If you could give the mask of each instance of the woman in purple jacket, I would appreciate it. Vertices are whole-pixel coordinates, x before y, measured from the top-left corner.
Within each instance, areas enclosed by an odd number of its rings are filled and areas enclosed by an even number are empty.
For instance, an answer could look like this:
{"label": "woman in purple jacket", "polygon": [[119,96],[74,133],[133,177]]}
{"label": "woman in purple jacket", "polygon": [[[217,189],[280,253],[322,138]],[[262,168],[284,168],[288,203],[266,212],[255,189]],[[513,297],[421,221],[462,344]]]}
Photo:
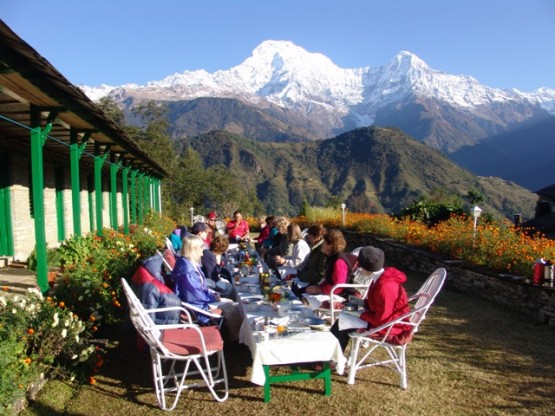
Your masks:
{"label": "woman in purple jacket", "polygon": [[[180,299],[184,301],[214,314],[223,315],[224,319],[224,326],[227,331],[223,339],[233,342],[237,342],[242,319],[235,302],[228,300],[222,303],[219,294],[208,288],[206,281],[206,277],[202,269],[201,259],[203,254],[204,241],[198,236],[190,235],[183,239],[182,257],[178,258],[172,276],[175,282],[175,290]],[[205,316],[200,315],[196,317],[201,324],[210,324],[209,318]],[[218,307],[213,307],[209,304],[218,303]]]}
{"label": "woman in purple jacket", "polygon": [[[208,288],[206,282],[206,278],[201,267],[201,259],[203,252],[203,240],[199,237],[194,235],[190,235],[183,238],[182,256],[177,258],[175,266],[172,273],[172,278],[175,283],[175,291],[181,300],[207,311],[221,315],[221,310],[217,308],[211,309],[210,303],[219,302],[220,298],[217,293]],[[209,324],[209,319],[204,316],[198,316],[197,319],[203,324]]]}

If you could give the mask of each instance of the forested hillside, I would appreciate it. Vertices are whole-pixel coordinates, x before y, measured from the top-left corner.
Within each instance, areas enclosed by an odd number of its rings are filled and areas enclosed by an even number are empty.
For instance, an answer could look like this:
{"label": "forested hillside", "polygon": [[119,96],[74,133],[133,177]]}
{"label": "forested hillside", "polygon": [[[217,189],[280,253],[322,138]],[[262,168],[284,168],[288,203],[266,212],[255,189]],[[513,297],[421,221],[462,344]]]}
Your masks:
{"label": "forested hillside", "polygon": [[306,143],[269,143],[255,142],[224,131],[215,131],[178,142],[178,151],[190,146],[198,153],[206,166],[224,165],[238,178],[243,187],[256,189],[256,194],[267,212],[296,214],[305,200],[311,205],[325,205],[329,200],[344,201],[351,210],[359,212],[378,212],[397,213],[416,199],[436,192],[463,197],[471,191],[477,191],[485,196],[484,208],[495,216],[512,218],[515,213],[522,213],[525,218],[532,218],[537,196],[513,183],[494,178],[477,177],[448,160],[439,152],[411,138],[395,128],[368,127],[354,130],[328,140]]}

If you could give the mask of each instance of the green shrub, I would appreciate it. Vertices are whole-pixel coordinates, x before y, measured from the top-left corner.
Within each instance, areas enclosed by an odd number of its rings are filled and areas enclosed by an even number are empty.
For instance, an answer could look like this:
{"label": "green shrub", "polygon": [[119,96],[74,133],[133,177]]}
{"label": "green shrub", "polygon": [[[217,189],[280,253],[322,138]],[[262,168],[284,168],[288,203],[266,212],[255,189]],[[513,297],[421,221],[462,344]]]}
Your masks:
{"label": "green shrub", "polygon": [[29,289],[25,296],[0,296],[0,363],[2,370],[0,374],[0,410],[9,411],[15,400],[25,396],[26,390],[30,383],[37,380],[41,374],[50,376],[71,378],[90,370],[90,360],[95,349],[90,343],[90,335],[87,324],[79,319],[62,303],[58,303],[49,298],[45,298],[37,289]]}

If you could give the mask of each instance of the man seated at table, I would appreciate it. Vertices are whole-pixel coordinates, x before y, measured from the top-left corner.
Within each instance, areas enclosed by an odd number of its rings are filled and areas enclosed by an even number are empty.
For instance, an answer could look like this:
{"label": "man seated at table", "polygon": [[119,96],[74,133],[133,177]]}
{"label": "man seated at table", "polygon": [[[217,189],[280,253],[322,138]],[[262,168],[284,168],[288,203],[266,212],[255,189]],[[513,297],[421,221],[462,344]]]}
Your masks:
{"label": "man seated at table", "polygon": [[[357,331],[364,332],[371,328],[375,328],[395,319],[409,311],[407,295],[403,285],[407,279],[404,273],[393,267],[386,267],[377,280],[370,287],[365,303],[365,307],[360,316],[356,317],[349,313],[341,312],[338,318],[330,330],[338,339],[344,352],[350,339],[349,333]],[[366,246],[361,249],[358,255],[358,262],[360,267],[367,271],[379,270],[383,268],[385,256],[381,249],[371,246]],[[411,325],[395,325],[390,333],[391,339],[396,338],[399,342],[403,342],[402,338],[410,335]]]}
{"label": "man seated at table", "polygon": [[226,234],[228,234],[230,242],[236,242],[249,239],[249,226],[248,222],[244,220],[241,212],[238,210],[233,213],[233,220],[229,221],[226,227]]}

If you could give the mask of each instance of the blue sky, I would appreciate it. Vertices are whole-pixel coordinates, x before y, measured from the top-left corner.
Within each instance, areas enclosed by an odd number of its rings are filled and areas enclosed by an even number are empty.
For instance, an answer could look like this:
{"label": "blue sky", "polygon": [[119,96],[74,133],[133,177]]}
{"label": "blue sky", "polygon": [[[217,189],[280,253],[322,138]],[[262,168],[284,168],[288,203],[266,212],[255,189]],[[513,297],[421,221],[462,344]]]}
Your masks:
{"label": "blue sky", "polygon": [[346,68],[386,65],[401,49],[413,52],[433,68],[452,74],[471,75],[484,85],[500,88],[517,88],[523,91],[531,91],[543,86],[555,89],[555,0],[188,0],[2,0],[0,18],[74,84],[97,86],[103,83],[115,86],[127,83],[143,84],[177,72],[202,69],[212,72],[236,66],[245,60],[256,46],[265,40],[289,40],[309,51],[325,54],[337,65]]}

